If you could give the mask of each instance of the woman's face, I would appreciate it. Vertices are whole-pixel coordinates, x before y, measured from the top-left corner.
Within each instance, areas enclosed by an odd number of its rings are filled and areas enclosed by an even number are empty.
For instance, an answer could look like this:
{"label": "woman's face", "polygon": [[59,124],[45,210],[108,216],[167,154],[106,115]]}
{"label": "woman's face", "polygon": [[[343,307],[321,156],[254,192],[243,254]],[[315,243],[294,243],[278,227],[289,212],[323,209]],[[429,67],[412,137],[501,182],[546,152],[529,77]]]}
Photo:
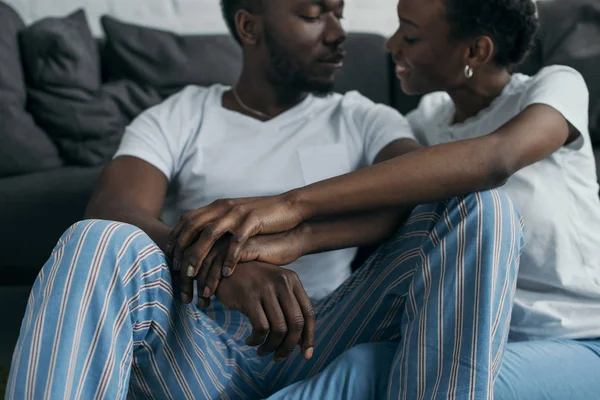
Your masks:
{"label": "woman's face", "polygon": [[422,94],[437,91],[446,91],[465,83],[464,69],[466,64],[465,60],[469,50],[469,44],[460,42],[451,38],[450,27],[445,17],[445,0],[399,0],[397,11],[400,23],[399,28],[389,40],[387,46],[393,57],[396,64],[396,73],[401,83],[402,90],[408,94]]}

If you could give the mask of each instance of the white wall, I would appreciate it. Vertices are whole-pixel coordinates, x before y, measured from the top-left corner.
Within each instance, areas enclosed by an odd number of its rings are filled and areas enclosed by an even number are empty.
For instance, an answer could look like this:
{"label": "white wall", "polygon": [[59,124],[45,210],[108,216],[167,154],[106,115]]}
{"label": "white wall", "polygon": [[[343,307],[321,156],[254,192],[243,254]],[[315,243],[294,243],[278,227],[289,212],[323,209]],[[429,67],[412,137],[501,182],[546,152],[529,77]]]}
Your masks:
{"label": "white wall", "polygon": [[[86,10],[90,25],[95,35],[100,35],[99,17],[104,14],[109,14],[127,21],[163,28],[181,33],[217,33],[226,32],[226,28],[220,13],[219,0],[3,0],[13,6],[28,23],[45,16],[58,16],[67,14],[74,10],[82,7]],[[388,36],[394,32],[397,26],[397,19],[395,9],[397,0],[346,0],[345,20],[344,25],[347,30],[354,31],[376,32]]]}

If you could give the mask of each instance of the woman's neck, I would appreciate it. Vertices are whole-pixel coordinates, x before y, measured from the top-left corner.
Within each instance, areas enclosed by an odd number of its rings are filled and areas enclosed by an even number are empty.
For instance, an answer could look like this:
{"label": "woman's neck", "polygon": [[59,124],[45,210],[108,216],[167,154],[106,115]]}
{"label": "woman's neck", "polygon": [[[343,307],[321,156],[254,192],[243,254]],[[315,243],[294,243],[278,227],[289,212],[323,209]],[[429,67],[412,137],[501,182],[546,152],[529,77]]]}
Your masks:
{"label": "woman's neck", "polygon": [[455,113],[453,123],[460,123],[476,115],[481,111],[490,106],[493,101],[499,96],[510,81],[512,75],[505,69],[492,72],[477,74],[470,79],[467,84],[447,91],[454,103],[455,107]]}

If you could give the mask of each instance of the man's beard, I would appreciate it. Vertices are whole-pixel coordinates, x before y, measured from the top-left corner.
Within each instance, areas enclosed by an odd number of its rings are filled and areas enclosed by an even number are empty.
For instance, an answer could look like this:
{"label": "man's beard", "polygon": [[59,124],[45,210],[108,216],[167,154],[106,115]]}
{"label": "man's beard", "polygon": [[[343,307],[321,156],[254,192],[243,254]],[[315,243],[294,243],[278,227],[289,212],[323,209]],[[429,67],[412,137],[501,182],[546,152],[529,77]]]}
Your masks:
{"label": "man's beard", "polygon": [[323,97],[328,95],[333,91],[334,87],[333,82],[320,82],[312,80],[306,75],[308,75],[300,66],[293,62],[293,58],[277,40],[274,35],[271,35],[269,29],[265,29],[265,39],[269,55],[272,71],[271,78],[277,86],[289,88],[293,91],[308,92],[316,96]]}

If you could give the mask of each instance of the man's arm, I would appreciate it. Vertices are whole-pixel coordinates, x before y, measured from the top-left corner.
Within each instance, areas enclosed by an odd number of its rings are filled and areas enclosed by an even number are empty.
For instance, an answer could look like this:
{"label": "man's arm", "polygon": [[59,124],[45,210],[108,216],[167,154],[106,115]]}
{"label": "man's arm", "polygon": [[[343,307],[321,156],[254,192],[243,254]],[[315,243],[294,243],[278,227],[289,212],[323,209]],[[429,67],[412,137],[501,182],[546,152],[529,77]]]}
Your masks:
{"label": "man's arm", "polygon": [[128,223],[136,226],[143,230],[164,252],[171,229],[159,219],[164,204],[168,183],[166,176],[152,165],[138,158],[129,156],[121,156],[113,160],[104,170],[101,175],[85,213],[85,218],[111,220]]}

